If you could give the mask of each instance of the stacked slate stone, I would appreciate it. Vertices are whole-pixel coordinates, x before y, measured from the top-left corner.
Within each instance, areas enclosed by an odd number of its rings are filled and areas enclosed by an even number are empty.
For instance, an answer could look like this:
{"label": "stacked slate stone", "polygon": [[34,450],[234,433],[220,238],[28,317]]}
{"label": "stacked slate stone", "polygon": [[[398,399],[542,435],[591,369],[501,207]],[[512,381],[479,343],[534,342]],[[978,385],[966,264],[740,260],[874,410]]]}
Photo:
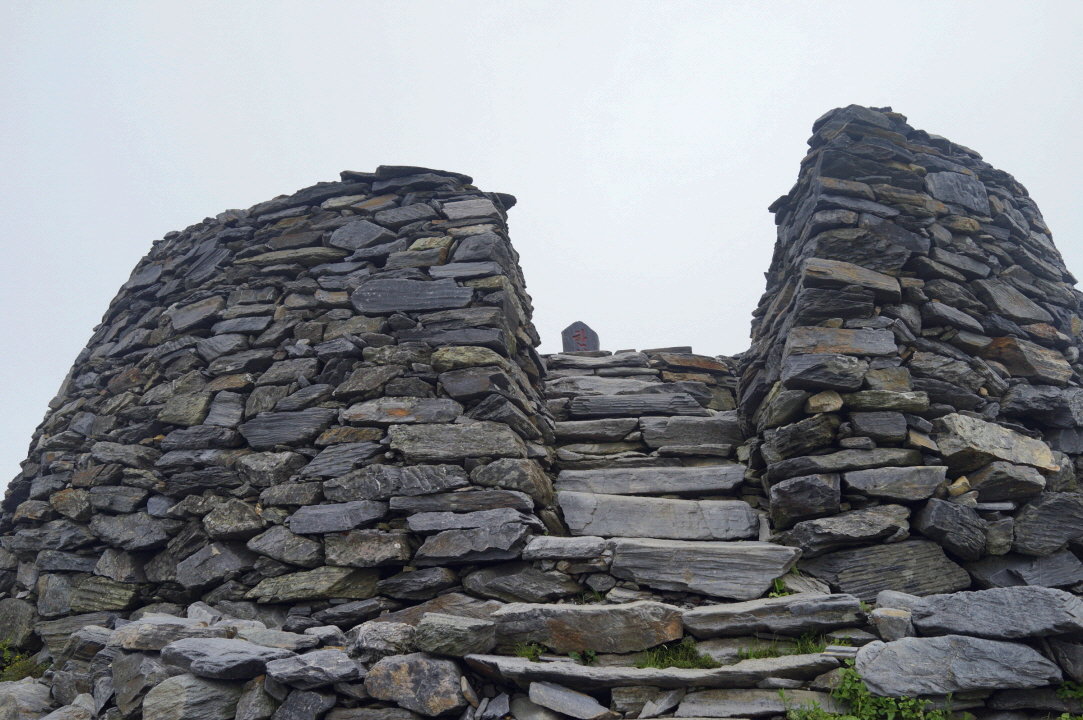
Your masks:
{"label": "stacked slate stone", "polygon": [[[1083,454],[1079,353],[1083,308],[1039,214],[1021,186],[966,149],[909,127],[901,114],[853,106],[820,119],[798,185],[774,206],[780,236],[749,352],[733,358],[696,355],[690,347],[537,355],[531,305],[505,223],[512,196],[477,191],[467,176],[422,168],[384,167],[304,190],[170,234],[137,267],[71,371],[3,502],[0,520],[0,640],[52,663],[44,678],[0,683],[3,720],[139,720],[417,720],[419,716],[525,720],[781,716],[796,703],[846,711],[828,695],[849,658],[876,695],[919,695],[960,710],[1082,713],[1078,702],[1056,696],[1057,683],[1083,680],[1083,494],[1076,492],[1075,463]],[[702,656],[694,668],[672,667],[674,642]],[[832,645],[817,653],[795,639],[809,633]]]}

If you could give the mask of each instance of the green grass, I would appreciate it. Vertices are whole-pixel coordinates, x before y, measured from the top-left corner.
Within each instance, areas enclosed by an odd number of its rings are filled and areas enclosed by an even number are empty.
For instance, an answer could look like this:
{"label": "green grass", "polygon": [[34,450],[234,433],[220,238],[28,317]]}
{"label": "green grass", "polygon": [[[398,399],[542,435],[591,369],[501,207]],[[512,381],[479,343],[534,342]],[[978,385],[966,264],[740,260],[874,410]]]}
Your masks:
{"label": "green grass", "polygon": [[871,694],[858,674],[851,665],[842,670],[839,685],[831,693],[832,697],[847,703],[849,710],[845,716],[825,710],[816,703],[795,707],[790,706],[784,691],[780,690],[780,694],[787,708],[787,720],[950,720],[951,710],[927,710],[930,701],[906,697],[900,698],[876,697]]}
{"label": "green grass", "polygon": [[543,646],[536,643],[519,643],[514,650],[516,656],[530,660],[533,662],[539,662],[541,654],[547,649]]}
{"label": "green grass", "polygon": [[7,641],[0,642],[0,682],[17,681],[28,677],[41,678],[50,665],[35,663],[29,655],[10,648]]}
{"label": "green grass", "polygon": [[765,646],[745,648],[739,651],[739,656],[742,660],[780,657],[786,655],[797,655],[822,653],[828,645],[850,645],[850,641],[846,639],[830,640],[822,633],[808,632],[794,639],[792,648],[781,648],[775,643]]}
{"label": "green grass", "polygon": [[634,664],[636,668],[649,668],[710,669],[720,667],[720,664],[708,656],[697,651],[692,637],[686,637],[682,641],[659,646],[646,651],[641,659]]}
{"label": "green grass", "polygon": [[776,578],[773,582],[773,590],[766,596],[769,598],[775,598],[788,596],[794,594],[786,588],[784,580],[781,578]]}

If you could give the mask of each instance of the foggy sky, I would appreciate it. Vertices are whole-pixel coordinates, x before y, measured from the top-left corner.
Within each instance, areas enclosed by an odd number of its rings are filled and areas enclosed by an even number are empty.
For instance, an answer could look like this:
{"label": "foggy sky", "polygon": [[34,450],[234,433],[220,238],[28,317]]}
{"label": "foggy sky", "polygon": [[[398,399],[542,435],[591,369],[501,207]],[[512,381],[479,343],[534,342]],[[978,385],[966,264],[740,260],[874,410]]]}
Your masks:
{"label": "foggy sky", "polygon": [[110,301],[153,240],[219,213],[337,177],[342,169],[370,171],[382,163],[419,165],[471,174],[481,189],[512,193],[520,199],[509,220],[547,353],[559,350],[559,330],[577,319],[592,325],[608,350],[690,344],[699,354],[734,354],[746,348],[750,314],[758,302],[775,235],[768,205],[794,183],[813,120],[829,109],[850,104],[893,107],[915,126],[973,148],[1030,189],[1072,271],[1083,273],[1080,118],[1083,69],[1077,46],[1083,12],[1079,2],[635,2],[320,2],[146,2],[1,0],[0,7],[0,328],[3,332],[0,431],[0,488],[17,472],[34,428]]}

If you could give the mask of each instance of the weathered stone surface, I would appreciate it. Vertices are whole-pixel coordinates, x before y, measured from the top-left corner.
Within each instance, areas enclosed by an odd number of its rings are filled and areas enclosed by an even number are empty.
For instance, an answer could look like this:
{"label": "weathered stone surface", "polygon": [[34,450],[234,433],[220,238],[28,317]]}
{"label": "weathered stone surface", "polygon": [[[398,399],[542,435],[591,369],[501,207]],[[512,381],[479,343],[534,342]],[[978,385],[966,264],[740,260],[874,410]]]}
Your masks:
{"label": "weathered stone surface", "polygon": [[874,642],[864,646],[858,652],[855,666],[873,695],[894,696],[944,695],[975,690],[996,690],[1037,687],[1061,681],[1062,675],[1056,665],[1025,645],[954,635],[931,638],[906,638],[890,643]]}
{"label": "weathered stone surface", "polygon": [[639,421],[633,418],[608,418],[610,419],[556,422],[555,431],[558,440],[573,442],[585,442],[589,441],[608,442],[616,442],[621,440],[638,427]]}
{"label": "weathered stone surface", "polygon": [[844,394],[842,398],[846,407],[852,411],[894,411],[906,413],[923,413],[929,409],[929,397],[925,392],[897,391],[871,389],[857,392]]}
{"label": "weathered stone surface", "polygon": [[440,310],[465,307],[469,304],[473,296],[473,289],[460,287],[451,279],[431,281],[422,281],[403,279],[376,279],[362,285],[351,295],[350,300],[354,307],[359,313],[379,315],[401,312]]}
{"label": "weathered stone surface", "polygon": [[166,720],[229,720],[234,717],[241,690],[239,685],[202,679],[191,675],[178,675],[165,680],[148,692],[143,702],[143,713],[145,717]]}
{"label": "weathered stone surface", "polygon": [[333,477],[347,474],[364,461],[379,453],[384,449],[380,444],[372,442],[345,442],[332,445],[326,448],[306,465],[302,471],[302,475],[308,477]]}
{"label": "weathered stone surface", "polygon": [[826,693],[797,690],[786,691],[784,695],[776,690],[749,690],[707,690],[687,694],[676,711],[675,717],[690,717],[695,718],[714,717],[737,718],[755,718],[784,715],[792,708],[811,707],[816,706],[826,711],[839,713],[844,708]]}
{"label": "weathered stone surface", "polygon": [[140,551],[152,549],[165,545],[170,538],[167,531],[168,523],[162,520],[154,518],[144,512],[115,516],[101,514],[95,515],[90,524],[90,530],[105,542],[126,551]]}
{"label": "weathered stone surface", "polygon": [[407,709],[430,717],[459,711],[467,705],[461,686],[462,673],[454,661],[434,658],[422,653],[386,657],[378,662],[369,670],[365,680],[365,687],[372,696],[378,699],[392,701]]}
{"label": "weathered stone surface", "polygon": [[890,303],[901,302],[901,289],[896,278],[847,262],[817,258],[808,258],[802,265],[802,282],[805,287],[819,287],[842,288],[848,286],[858,286],[874,292],[878,301]]}
{"label": "weathered stone surface", "polygon": [[769,464],[774,464],[795,456],[808,455],[813,451],[830,444],[834,441],[840,422],[839,416],[832,414],[819,414],[792,424],[772,430],[765,431],[765,440],[761,447],[764,460]]}
{"label": "weathered stone surface", "polygon": [[320,542],[293,533],[284,526],[276,525],[248,541],[247,546],[249,550],[282,562],[307,568],[313,568],[322,564],[324,557],[323,548]]}
{"label": "weathered stone surface", "polygon": [[609,548],[609,543],[605,538],[584,536],[580,537],[535,536],[531,538],[523,551],[524,560],[569,559],[589,559],[601,556]]}
{"label": "weathered stone surface", "polygon": [[379,425],[421,423],[450,423],[462,414],[463,410],[461,405],[453,400],[409,397],[384,397],[351,406],[340,413],[340,422],[362,425],[370,424]]}
{"label": "weathered stone surface", "polygon": [[995,502],[1030,498],[1042,492],[1046,486],[1046,480],[1034,468],[997,461],[967,475],[971,489],[978,491],[978,502]]}
{"label": "weathered stone surface", "polygon": [[33,648],[36,641],[33,630],[37,619],[37,614],[33,606],[23,600],[12,598],[6,598],[0,601],[0,642],[6,642],[9,647],[28,650]]}
{"label": "weathered stone surface", "polygon": [[580,720],[607,720],[618,717],[618,714],[610,711],[591,696],[577,692],[553,683],[543,682],[532,682],[529,687],[529,699],[536,704],[554,711],[564,716],[568,716]]}
{"label": "weathered stone surface", "polygon": [[868,363],[856,357],[837,354],[803,354],[787,356],[783,366],[782,375],[783,386],[789,389],[811,390],[815,391],[828,390],[851,392],[861,389],[864,376],[868,369]]}
{"label": "weathered stone surface", "polygon": [[526,457],[526,449],[521,439],[506,424],[490,422],[477,422],[463,425],[394,425],[390,427],[391,447],[404,455],[409,462],[453,462],[475,457],[520,458]]}
{"label": "weathered stone surface", "polygon": [[653,415],[676,416],[709,416],[708,412],[689,393],[676,392],[661,394],[645,394],[596,396],[580,395],[574,398],[568,408],[573,418],[594,418]]}
{"label": "weathered stone surface", "polygon": [[267,661],[266,672],[275,681],[305,690],[326,686],[341,682],[350,682],[361,678],[364,674],[362,668],[340,649],[322,649],[303,654]]}
{"label": "weathered stone surface", "polygon": [[[748,660],[716,669],[706,670],[641,668],[621,666],[584,666],[570,662],[534,662],[524,658],[495,655],[470,655],[464,659],[475,670],[493,679],[511,681],[523,687],[534,681],[554,682],[567,687],[593,692],[605,688],[634,687],[680,688],[693,687],[736,688],[753,686],[768,678],[780,678],[808,680],[838,667],[837,659],[824,655],[804,655]],[[762,691],[777,698],[777,691]]]}
{"label": "weathered stone surface", "polygon": [[526,493],[539,502],[546,505],[551,504],[553,497],[552,483],[537,461],[506,458],[502,458],[488,464],[471,473],[471,478],[474,484],[489,487],[498,487]]}
{"label": "weathered stone surface", "polygon": [[459,657],[470,654],[490,652],[496,645],[496,624],[491,621],[437,613],[426,613],[416,627],[414,643],[419,651],[436,655]]}
{"label": "weathered stone surface", "polygon": [[1017,417],[1031,417],[1046,425],[1058,428],[1073,428],[1083,425],[1083,389],[1071,387],[1063,388],[1047,385],[1018,384],[1011,386],[1001,400],[1002,412],[1006,415]]}
{"label": "weathered stone surface", "polygon": [[925,467],[880,468],[843,473],[843,479],[849,490],[874,497],[906,502],[913,502],[931,497],[938,486],[946,481],[946,468],[942,466],[929,466]]}
{"label": "weathered stone surface", "polygon": [[696,467],[623,468],[587,470],[566,470],[561,472],[556,483],[556,490],[563,491],[619,495],[690,494],[728,493],[743,482],[745,467],[737,464]]}
{"label": "weathered stone surface", "polygon": [[463,578],[463,586],[473,594],[509,602],[541,603],[550,602],[583,591],[582,587],[569,576],[557,571],[544,571],[537,569],[531,564],[523,562],[516,562],[484,568],[473,572]]}
{"label": "weathered stone surface", "polygon": [[533,510],[534,502],[529,495],[516,491],[491,489],[493,490],[473,490],[466,492],[453,492],[411,497],[392,497],[389,504],[393,511],[406,513],[439,512],[476,512],[509,508],[525,512]]}
{"label": "weathered stone surface", "polygon": [[72,593],[70,611],[76,613],[88,613],[107,610],[124,610],[132,608],[138,600],[139,594],[139,587],[131,584],[117,582],[105,577],[92,577],[84,580],[77,585]]}
{"label": "weathered stone surface", "polygon": [[1072,369],[1061,353],[1015,337],[996,338],[988,345],[983,348],[980,354],[983,358],[997,361],[1004,365],[1013,376],[1028,378],[1044,383],[1062,386],[1072,377]]}
{"label": "weathered stone surface", "polygon": [[969,587],[971,581],[966,571],[946,558],[940,546],[930,541],[910,540],[902,543],[845,550],[802,561],[800,567],[802,571],[828,582],[835,588],[869,602],[873,601],[881,590],[895,590],[921,596],[960,590]]}
{"label": "weathered stone surface", "polygon": [[847,594],[823,595],[801,593],[790,596],[700,607],[683,612],[682,620],[685,628],[697,638],[702,639],[714,637],[748,635],[759,632],[766,632],[787,635],[799,635],[809,631],[821,632],[863,624],[864,618],[859,599]]}
{"label": "weathered stone surface", "polygon": [[328,242],[332,246],[352,251],[394,241],[396,237],[394,232],[366,220],[356,220],[339,228],[332,233]]}
{"label": "weathered stone surface", "polygon": [[453,465],[426,465],[399,467],[384,465],[372,465],[340,478],[335,478],[324,483],[324,493],[328,500],[339,502],[347,502],[355,500],[384,500],[404,496],[410,497],[436,494],[467,487],[470,483],[467,475],[461,467]]}
{"label": "weathered stone surface", "polygon": [[237,630],[237,638],[262,646],[283,649],[295,652],[299,652],[316,647],[320,642],[319,638],[309,635],[303,635],[291,632],[257,627],[242,627]]}
{"label": "weathered stone surface", "polygon": [[1048,555],[1061,549],[1067,543],[1083,536],[1083,494],[1069,493],[1047,493],[1026,504],[1016,515],[1014,550],[1025,555]]}
{"label": "weathered stone surface", "polygon": [[640,601],[621,605],[556,605],[513,603],[505,606],[493,613],[497,637],[501,643],[510,645],[533,642],[541,643],[555,652],[564,653],[590,648],[600,652],[624,653],[637,651],[680,638],[683,634],[680,609],[659,603]]}
{"label": "weathered stone surface", "polygon": [[172,675],[156,655],[139,652],[120,653],[112,662],[111,667],[117,707],[126,716],[139,709],[147,692]]}
{"label": "weathered stone surface", "polygon": [[925,175],[924,186],[928,193],[942,202],[960,205],[981,215],[989,215],[990,210],[987,191],[980,181],[971,175],[954,172],[932,172]]}
{"label": "weathered stone surface", "polygon": [[557,498],[568,526],[574,535],[637,537],[648,537],[693,540],[731,540],[755,537],[758,532],[758,518],[747,503],[740,501],[690,501],[570,492],[559,492]]}
{"label": "weathered stone surface", "polygon": [[366,663],[376,662],[384,657],[407,654],[415,651],[414,638],[416,630],[413,624],[384,620],[378,622],[372,621],[363,623],[351,629],[347,635],[348,642],[347,649],[352,657]]}
{"label": "weathered stone surface", "polygon": [[913,527],[926,537],[934,540],[957,557],[969,561],[978,560],[985,550],[986,544],[985,523],[974,509],[957,503],[931,498],[923,509],[915,515]]}
{"label": "weathered stone surface", "polygon": [[1026,465],[1051,472],[1058,467],[1048,446],[1039,440],[1030,438],[995,424],[953,413],[937,419],[940,432],[937,442],[950,469],[965,472],[977,469],[991,462],[999,460],[1018,465]]}
{"label": "weathered stone surface", "polygon": [[375,586],[379,575],[372,570],[345,568],[325,566],[310,571],[300,572],[262,580],[246,597],[262,603],[288,602],[334,598],[367,599],[375,595]]}
{"label": "weathered stone surface", "polygon": [[923,597],[911,609],[914,626],[924,635],[962,634],[1001,640],[1006,640],[1078,633],[1083,631],[1083,601],[1070,593],[1049,588],[1019,586]]}
{"label": "weathered stone surface", "polygon": [[229,638],[230,630],[224,627],[209,627],[204,623],[196,619],[175,617],[170,615],[149,614],[114,631],[109,644],[133,651],[158,651],[174,641],[186,638]]}
{"label": "weathered stone surface", "polygon": [[893,333],[889,331],[865,329],[854,330],[804,326],[793,328],[787,337],[783,355],[824,354],[831,354],[865,356],[887,356],[896,354],[896,345]]}
{"label": "weathered stone surface", "polygon": [[643,442],[651,448],[676,445],[717,445],[726,444],[739,445],[744,439],[735,412],[721,412],[707,418],[672,416],[674,417],[645,417],[638,420],[643,437]]}
{"label": "weathered stone surface", "polygon": [[189,589],[200,589],[232,579],[241,573],[252,569],[257,559],[256,555],[238,543],[213,543],[204,546],[175,566],[175,581]]}
{"label": "weathered stone surface", "polygon": [[900,535],[904,538],[908,529],[909,508],[898,505],[884,505],[871,508],[848,512],[832,517],[799,522],[793,528],[774,537],[773,541],[802,549],[802,558],[811,558],[846,546],[867,544]]}
{"label": "weathered stone surface", "polygon": [[277,445],[286,445],[309,444],[335,420],[337,414],[334,410],[323,408],[312,408],[295,412],[279,412],[261,413],[251,420],[241,425],[238,429],[253,449],[260,450],[271,450]]}
{"label": "weathered stone surface", "polygon": [[253,678],[264,673],[266,664],[270,661],[294,656],[291,651],[278,648],[269,648],[239,639],[211,638],[189,638],[175,641],[162,648],[162,659],[165,663],[175,665],[197,676],[220,680],[233,680]]}
{"label": "weathered stone surface", "polygon": [[428,537],[415,554],[414,563],[419,566],[428,566],[516,559],[530,532],[529,527],[521,522],[511,521],[507,522],[495,522],[486,526],[461,529],[450,529]]}
{"label": "weathered stone surface", "polygon": [[663,590],[695,592],[738,600],[754,599],[764,593],[775,579],[788,571],[797,560],[799,550],[761,542],[703,542],[656,539],[613,539],[612,544],[614,551],[611,572],[614,576]]}
{"label": "weathered stone surface", "polygon": [[365,500],[359,501],[302,507],[290,516],[289,525],[291,531],[299,535],[343,532],[375,523],[387,514],[388,508],[387,503]]}
{"label": "weathered stone surface", "polygon": [[319,720],[334,707],[337,699],[335,693],[323,693],[299,689],[290,692],[283,703],[273,715],[273,720]]}
{"label": "weathered stone surface", "polygon": [[838,474],[825,474],[790,478],[772,486],[769,491],[770,512],[772,521],[777,529],[787,528],[796,521],[836,514],[840,506],[840,483]]}
{"label": "weathered stone surface", "polygon": [[386,532],[378,530],[354,531],[344,534],[328,535],[325,540],[327,562],[332,565],[354,567],[376,567],[388,565],[407,565],[412,557],[414,546],[408,533],[397,531]]}
{"label": "weathered stone surface", "polygon": [[1048,587],[1067,587],[1083,582],[1083,564],[1069,549],[1049,555],[1037,557],[1010,553],[1005,555],[985,557],[975,563],[968,564],[967,568],[978,586],[987,588],[1029,585]]}
{"label": "weathered stone surface", "polygon": [[203,517],[203,525],[208,534],[214,539],[225,540],[247,539],[261,532],[265,526],[265,522],[252,506],[239,499],[232,498],[216,506],[212,511]]}

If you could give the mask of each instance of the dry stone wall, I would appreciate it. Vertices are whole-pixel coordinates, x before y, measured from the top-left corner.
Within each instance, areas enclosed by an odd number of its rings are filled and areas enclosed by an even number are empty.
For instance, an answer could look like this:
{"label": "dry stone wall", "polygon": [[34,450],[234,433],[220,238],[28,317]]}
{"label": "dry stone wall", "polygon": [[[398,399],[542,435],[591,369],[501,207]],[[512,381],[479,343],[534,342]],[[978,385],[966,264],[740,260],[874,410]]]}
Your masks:
{"label": "dry stone wall", "polygon": [[[914,128],[892,110],[850,106],[818,119],[796,186],[773,205],[779,236],[747,352],[733,358],[696,355],[690,347],[538,355],[531,303],[506,224],[513,196],[479,191],[466,175],[422,168],[382,167],[209,219],[155,243],[118,295],[64,382],[0,508],[0,637],[51,666],[43,679],[0,683],[0,704],[20,720],[130,720],[161,715],[177,720],[400,720],[447,715],[469,720],[780,716],[793,701],[843,710],[829,694],[849,660],[874,694],[925,697],[979,714],[1081,712],[1054,691],[1064,680],[1083,681],[1083,494],[1076,492],[1076,466],[1083,454],[1083,390],[1080,385],[1083,301],[1026,189],[968,149]],[[695,668],[671,666],[686,642],[701,658]]]}

